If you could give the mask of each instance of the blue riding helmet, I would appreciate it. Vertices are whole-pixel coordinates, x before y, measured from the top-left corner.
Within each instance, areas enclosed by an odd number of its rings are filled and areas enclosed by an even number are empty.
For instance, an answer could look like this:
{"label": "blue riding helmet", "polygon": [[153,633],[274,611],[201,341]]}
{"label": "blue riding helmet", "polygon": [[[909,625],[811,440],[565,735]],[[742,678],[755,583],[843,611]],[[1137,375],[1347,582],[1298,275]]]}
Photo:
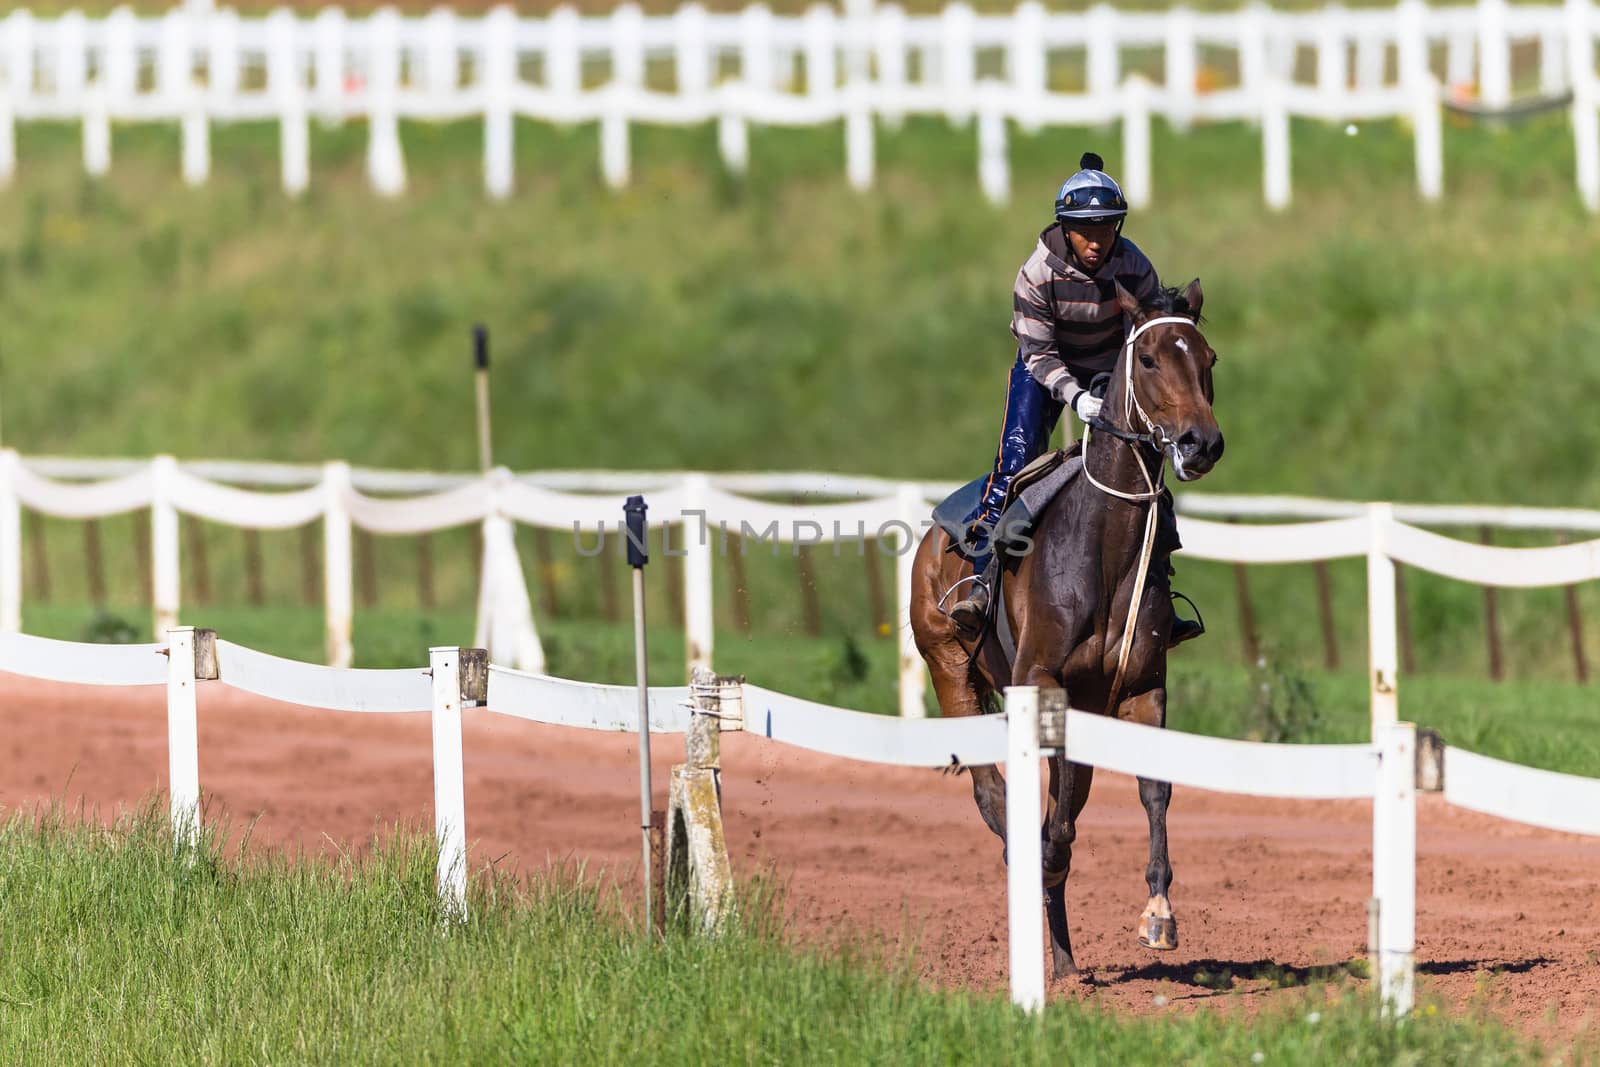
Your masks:
{"label": "blue riding helmet", "polygon": [[1055,203],[1055,218],[1062,223],[1100,224],[1114,222],[1120,225],[1127,215],[1128,206],[1120,186],[1103,169],[1104,163],[1100,156],[1091,152],[1083,155],[1080,161],[1081,170],[1069,178],[1060,188]]}

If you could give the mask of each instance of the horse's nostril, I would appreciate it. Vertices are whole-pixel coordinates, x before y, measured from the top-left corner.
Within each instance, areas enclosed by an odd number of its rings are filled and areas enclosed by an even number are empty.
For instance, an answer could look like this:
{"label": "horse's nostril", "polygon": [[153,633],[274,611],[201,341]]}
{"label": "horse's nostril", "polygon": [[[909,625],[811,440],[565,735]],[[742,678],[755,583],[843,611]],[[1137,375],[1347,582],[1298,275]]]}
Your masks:
{"label": "horse's nostril", "polygon": [[1185,431],[1178,439],[1176,443],[1181,453],[1190,454],[1199,450],[1200,446],[1198,434],[1193,429]]}

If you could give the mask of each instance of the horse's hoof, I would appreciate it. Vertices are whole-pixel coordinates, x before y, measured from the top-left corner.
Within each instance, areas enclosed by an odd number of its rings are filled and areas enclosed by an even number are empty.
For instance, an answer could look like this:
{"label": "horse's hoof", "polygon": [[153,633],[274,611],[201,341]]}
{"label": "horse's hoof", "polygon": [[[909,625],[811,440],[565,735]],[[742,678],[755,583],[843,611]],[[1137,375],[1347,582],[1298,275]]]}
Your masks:
{"label": "horse's hoof", "polygon": [[1178,947],[1177,925],[1174,917],[1142,916],[1138,939],[1143,947],[1154,950],[1172,950]]}

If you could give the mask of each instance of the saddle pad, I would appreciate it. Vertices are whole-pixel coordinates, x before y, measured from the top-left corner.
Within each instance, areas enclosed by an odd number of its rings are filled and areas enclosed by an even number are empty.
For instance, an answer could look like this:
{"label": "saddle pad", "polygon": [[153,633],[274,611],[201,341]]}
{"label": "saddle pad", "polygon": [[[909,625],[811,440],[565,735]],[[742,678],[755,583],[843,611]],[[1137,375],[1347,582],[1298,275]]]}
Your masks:
{"label": "saddle pad", "polygon": [[[1073,480],[1083,465],[1081,452],[1073,448],[1063,458],[1061,464],[1045,476],[1025,487],[1003,514],[999,529],[1009,532],[1016,530],[1012,522],[1025,522],[1024,530],[1031,530],[1034,521],[1051,499]],[[1010,628],[1004,602],[1004,581],[1002,576],[992,594],[992,625],[1007,662],[1014,663],[1016,655],[1015,637]]]}

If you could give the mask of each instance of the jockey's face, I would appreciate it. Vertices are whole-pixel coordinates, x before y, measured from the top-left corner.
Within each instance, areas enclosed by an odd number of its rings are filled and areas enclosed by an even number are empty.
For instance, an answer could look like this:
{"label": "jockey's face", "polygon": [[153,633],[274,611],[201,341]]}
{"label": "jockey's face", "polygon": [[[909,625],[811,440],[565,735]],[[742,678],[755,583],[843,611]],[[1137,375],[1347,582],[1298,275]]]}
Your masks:
{"label": "jockey's face", "polygon": [[1109,256],[1117,235],[1116,223],[1070,223],[1067,229],[1067,235],[1073,255],[1085,272],[1092,275]]}

